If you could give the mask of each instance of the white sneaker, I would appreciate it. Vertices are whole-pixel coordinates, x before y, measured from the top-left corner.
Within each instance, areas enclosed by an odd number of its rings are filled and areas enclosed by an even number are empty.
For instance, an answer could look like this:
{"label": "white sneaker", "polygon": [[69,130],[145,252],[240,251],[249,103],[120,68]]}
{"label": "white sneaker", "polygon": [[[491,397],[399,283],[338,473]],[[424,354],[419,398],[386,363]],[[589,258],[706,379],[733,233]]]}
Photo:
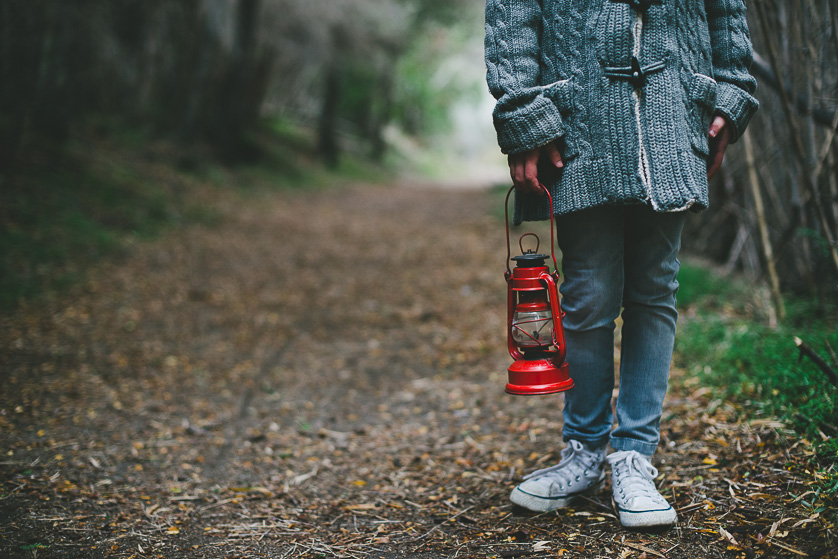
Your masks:
{"label": "white sneaker", "polygon": [[536,471],[526,476],[524,481],[513,490],[510,496],[511,502],[533,511],[545,512],[568,506],[572,500],[581,495],[595,492],[602,487],[605,477],[604,466],[606,447],[589,451],[580,441],[570,440],[568,446],[561,451],[562,459],[558,465]]}
{"label": "white sneaker", "polygon": [[674,525],[677,520],[676,511],[656,489],[654,481],[658,474],[657,470],[645,456],[635,451],[617,451],[608,456],[607,460],[612,469],[612,492],[614,508],[618,513],[621,524],[628,528],[636,528]]}

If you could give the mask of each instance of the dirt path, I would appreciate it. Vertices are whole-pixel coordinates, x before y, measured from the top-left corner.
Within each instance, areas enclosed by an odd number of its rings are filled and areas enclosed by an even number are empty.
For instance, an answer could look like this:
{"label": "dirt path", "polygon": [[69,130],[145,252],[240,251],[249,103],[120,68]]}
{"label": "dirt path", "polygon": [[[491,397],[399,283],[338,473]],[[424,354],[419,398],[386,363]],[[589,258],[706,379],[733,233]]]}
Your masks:
{"label": "dirt path", "polygon": [[220,226],[187,228],[135,249],[123,262],[104,265],[67,297],[25,308],[0,321],[0,557],[261,557],[647,557],[820,557],[834,548],[833,529],[808,506],[807,443],[788,438],[780,424],[770,421],[738,423],[733,410],[678,375],[667,405],[662,447],[657,459],[666,493],[680,511],[680,525],[660,535],[623,531],[610,511],[608,490],[570,510],[540,516],[511,507],[506,496],[524,471],[559,460],[561,396],[522,398],[502,394],[508,357],[504,349],[503,228],[489,210],[497,201],[484,192],[360,186],[312,193],[274,193],[246,201],[227,200]]}

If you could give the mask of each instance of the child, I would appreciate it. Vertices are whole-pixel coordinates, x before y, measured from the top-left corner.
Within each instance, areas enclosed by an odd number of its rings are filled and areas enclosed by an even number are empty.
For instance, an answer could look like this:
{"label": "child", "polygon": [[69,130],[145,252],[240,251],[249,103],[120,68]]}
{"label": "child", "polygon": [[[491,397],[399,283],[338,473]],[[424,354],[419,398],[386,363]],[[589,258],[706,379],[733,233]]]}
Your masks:
{"label": "child", "polygon": [[[566,506],[577,496],[596,491],[605,482],[604,462],[611,465],[613,501],[623,527],[671,526],[678,519],[675,511],[654,486],[657,471],[650,461],[659,441],[661,416],[675,336],[678,253],[687,210],[700,211],[708,206],[707,179],[719,169],[727,144],[740,138],[759,103],[752,95],[757,84],[747,71],[753,57],[743,0],[486,0],[486,41],[487,84],[498,101],[493,115],[500,148],[507,156],[516,194],[515,221],[548,219],[551,211],[556,215],[558,244],[562,252],[562,295],[567,361],[576,386],[565,395],[563,438],[567,444],[558,465],[534,472],[512,491],[511,501],[532,510],[547,511]],[[617,428],[612,431],[613,350],[615,318],[623,317],[620,365],[620,390],[616,405]],[[554,205],[549,209],[538,183],[549,187]],[[608,442],[615,452],[605,456]]]}

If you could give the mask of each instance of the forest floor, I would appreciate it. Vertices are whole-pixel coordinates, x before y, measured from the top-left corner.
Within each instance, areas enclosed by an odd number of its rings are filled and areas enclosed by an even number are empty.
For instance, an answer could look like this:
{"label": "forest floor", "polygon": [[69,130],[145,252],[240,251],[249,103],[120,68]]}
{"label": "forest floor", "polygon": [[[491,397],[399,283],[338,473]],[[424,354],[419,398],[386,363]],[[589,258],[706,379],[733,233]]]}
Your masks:
{"label": "forest floor", "polygon": [[132,248],[124,258],[101,264],[69,293],[25,305],[0,320],[0,556],[11,558],[100,558],[345,557],[368,558],[682,558],[837,557],[835,527],[811,506],[817,474],[807,469],[812,449],[776,420],[743,421],[735,408],[675,370],[664,414],[662,441],[656,458],[662,490],[678,510],[679,524],[666,532],[640,533],[622,529],[611,510],[609,489],[557,513],[533,514],[509,504],[508,493],[526,472],[559,461],[562,396],[520,397],[506,395],[504,227],[491,208],[499,200],[485,191],[360,185],[313,191],[275,191],[246,198],[216,193],[221,218],[216,226],[188,226]]}

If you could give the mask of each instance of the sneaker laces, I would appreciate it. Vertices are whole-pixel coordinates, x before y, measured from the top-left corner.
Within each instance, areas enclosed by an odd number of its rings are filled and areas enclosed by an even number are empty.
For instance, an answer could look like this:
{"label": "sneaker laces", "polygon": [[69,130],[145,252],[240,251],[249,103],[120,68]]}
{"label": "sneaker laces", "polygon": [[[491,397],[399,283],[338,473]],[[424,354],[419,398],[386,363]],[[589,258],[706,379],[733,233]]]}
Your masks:
{"label": "sneaker laces", "polygon": [[616,482],[625,498],[625,502],[630,503],[634,498],[645,497],[658,501],[663,499],[654,485],[654,480],[658,475],[658,471],[647,458],[636,451],[619,451],[605,457],[612,468],[612,477]]}
{"label": "sneaker laces", "polygon": [[542,477],[550,478],[553,483],[558,482],[560,488],[580,480],[581,476],[587,475],[589,471],[595,468],[599,459],[598,452],[587,450],[581,442],[574,440],[570,440],[568,446],[561,450],[562,459],[559,464],[532,472],[522,479],[527,480]]}

